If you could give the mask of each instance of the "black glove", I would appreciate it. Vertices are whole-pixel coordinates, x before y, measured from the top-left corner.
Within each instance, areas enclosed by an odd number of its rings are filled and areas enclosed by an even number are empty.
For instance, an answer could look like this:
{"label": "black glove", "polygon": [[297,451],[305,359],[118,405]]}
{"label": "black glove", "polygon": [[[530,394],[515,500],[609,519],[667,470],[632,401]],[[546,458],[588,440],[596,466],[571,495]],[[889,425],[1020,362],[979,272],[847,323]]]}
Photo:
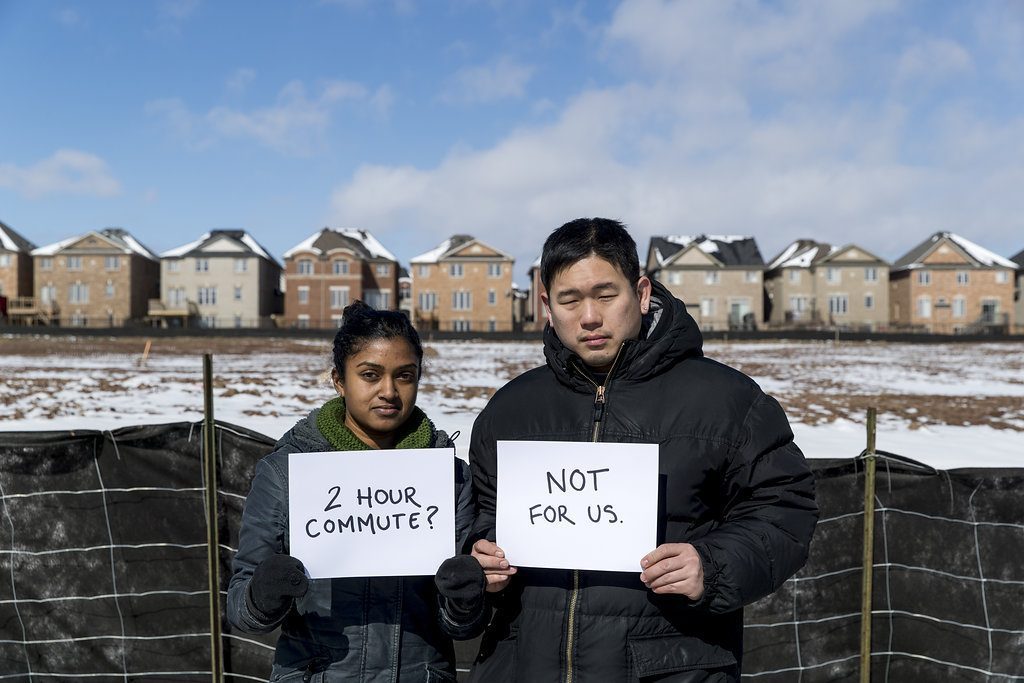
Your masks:
{"label": "black glove", "polygon": [[476,613],[480,608],[484,600],[486,581],[484,572],[478,561],[470,555],[458,555],[443,561],[435,576],[435,583],[439,593],[448,603],[447,607],[452,616],[464,617]]}
{"label": "black glove", "polygon": [[303,596],[307,591],[309,582],[302,564],[299,560],[289,555],[277,554],[266,559],[257,566],[249,582],[248,593],[250,604],[258,614],[266,618],[266,622],[274,622],[280,619],[290,608],[295,598]]}

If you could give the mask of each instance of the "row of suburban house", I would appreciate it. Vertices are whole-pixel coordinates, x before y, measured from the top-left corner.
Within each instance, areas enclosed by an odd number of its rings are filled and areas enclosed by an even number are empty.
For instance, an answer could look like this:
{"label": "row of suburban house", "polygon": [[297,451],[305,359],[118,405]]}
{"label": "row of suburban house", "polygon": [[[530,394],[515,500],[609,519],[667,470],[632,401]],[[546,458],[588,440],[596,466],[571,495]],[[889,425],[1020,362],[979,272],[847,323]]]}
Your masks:
{"label": "row of suburban house", "polygon": [[[344,307],[358,298],[375,307],[404,310],[421,330],[501,332],[542,328],[546,317],[540,299],[539,259],[530,267],[531,286],[522,290],[512,282],[513,257],[469,235],[454,235],[432,250],[411,259],[408,270],[370,233],[364,230],[323,228],[284,253],[280,263],[245,230],[214,230],[187,244],[156,255],[123,229],[111,228],[87,232],[40,248],[0,222],[0,316],[15,324],[110,327],[132,324],[163,326],[328,328],[338,326]],[[653,237],[641,268],[686,302],[691,313],[704,330],[823,327],[857,330],[907,330],[938,333],[1019,331],[1024,325],[1024,250],[1008,260],[956,234],[936,232],[891,264],[858,245],[835,246],[811,240],[797,240],[766,264],[753,237],[710,235]]]}

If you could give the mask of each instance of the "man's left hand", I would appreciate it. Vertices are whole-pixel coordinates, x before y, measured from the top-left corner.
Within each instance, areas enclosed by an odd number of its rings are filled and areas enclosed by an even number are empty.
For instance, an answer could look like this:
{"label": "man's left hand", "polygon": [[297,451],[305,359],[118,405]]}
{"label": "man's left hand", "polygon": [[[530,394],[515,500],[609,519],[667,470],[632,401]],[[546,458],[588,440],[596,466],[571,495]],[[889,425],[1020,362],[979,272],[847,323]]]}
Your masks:
{"label": "man's left hand", "polygon": [[643,558],[640,563],[643,570],[640,577],[642,582],[655,593],[681,595],[695,601],[700,599],[704,592],[704,573],[701,560],[696,550],[690,543],[670,543],[661,545]]}

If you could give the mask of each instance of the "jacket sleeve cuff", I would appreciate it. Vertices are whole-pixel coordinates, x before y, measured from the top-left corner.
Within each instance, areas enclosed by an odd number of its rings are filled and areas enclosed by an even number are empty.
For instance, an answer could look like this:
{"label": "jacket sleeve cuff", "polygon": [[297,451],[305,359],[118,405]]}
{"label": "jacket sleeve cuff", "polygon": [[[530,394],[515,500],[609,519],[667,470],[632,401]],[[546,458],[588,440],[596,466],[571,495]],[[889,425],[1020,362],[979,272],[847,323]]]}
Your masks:
{"label": "jacket sleeve cuff", "polygon": [[700,598],[690,603],[691,608],[705,608],[711,605],[718,590],[718,583],[721,573],[721,571],[709,550],[704,544],[699,543],[695,543],[694,548],[698,554],[701,560],[704,577],[704,591]]}
{"label": "jacket sleeve cuff", "polygon": [[439,595],[438,597],[439,605],[438,618],[442,630],[454,639],[465,640],[473,638],[481,634],[486,626],[489,619],[489,610],[487,598],[477,601],[469,610],[463,609],[457,603]]}
{"label": "jacket sleeve cuff", "polygon": [[287,608],[282,611],[279,615],[269,615],[261,611],[255,604],[251,595],[251,584],[246,586],[244,593],[246,610],[252,618],[252,621],[262,630],[270,631],[282,622],[290,609],[294,601],[288,603]]}

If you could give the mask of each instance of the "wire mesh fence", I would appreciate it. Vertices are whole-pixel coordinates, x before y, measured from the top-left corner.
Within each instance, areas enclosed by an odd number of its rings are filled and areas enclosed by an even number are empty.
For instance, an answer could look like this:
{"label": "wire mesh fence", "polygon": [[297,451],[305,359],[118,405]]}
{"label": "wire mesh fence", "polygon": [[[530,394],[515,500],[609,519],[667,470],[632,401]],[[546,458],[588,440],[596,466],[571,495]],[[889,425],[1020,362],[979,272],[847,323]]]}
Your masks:
{"label": "wire mesh fence", "polygon": [[[221,594],[212,602],[207,585],[206,518],[200,424],[179,423],[102,432],[0,432],[0,681],[97,680],[209,681],[211,677],[210,612],[216,609],[222,626],[224,681],[267,681],[276,635],[254,636],[234,631],[223,617],[226,589],[244,501],[256,461],[269,451],[273,440],[242,428],[217,422],[217,520],[220,542]],[[879,459],[876,493],[871,663],[872,681],[939,680],[984,681],[1024,680],[1024,506],[1019,505],[1024,469],[935,470],[885,455]],[[858,681],[864,468],[861,459],[837,460],[812,460],[822,514],[806,567],[774,594],[746,609],[744,678],[760,682]],[[472,650],[462,647],[464,670]]]}

